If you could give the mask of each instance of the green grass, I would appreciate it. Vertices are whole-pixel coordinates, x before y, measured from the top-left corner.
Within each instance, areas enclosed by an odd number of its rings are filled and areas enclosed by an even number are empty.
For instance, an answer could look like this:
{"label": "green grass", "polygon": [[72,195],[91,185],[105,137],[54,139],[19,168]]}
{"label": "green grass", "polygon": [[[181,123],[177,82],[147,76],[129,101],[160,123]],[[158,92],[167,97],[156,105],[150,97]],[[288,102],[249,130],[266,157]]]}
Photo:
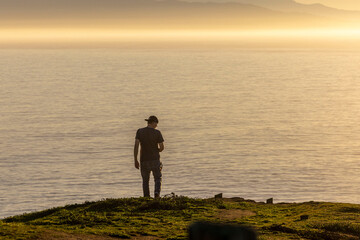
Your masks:
{"label": "green grass", "polygon": [[[143,198],[108,199],[100,201],[59,207],[43,211],[11,217],[0,221],[0,239],[39,239],[45,232],[54,231],[69,234],[85,234],[89,236],[107,236],[120,239],[129,239],[141,236],[146,236],[158,239],[186,239],[188,226],[194,221],[206,221],[244,225],[254,228],[258,233],[260,240],[277,239],[312,239],[317,240],[360,239],[360,205],[336,203],[321,203],[313,202],[294,204],[268,204],[258,203],[236,199],[231,200],[227,199],[220,200],[210,199],[196,199],[185,197],[170,197],[158,200]],[[236,216],[234,209],[248,210],[254,213],[247,216]],[[227,213],[235,213],[230,217],[226,217]],[[307,215],[307,219],[300,220],[303,215]]]}

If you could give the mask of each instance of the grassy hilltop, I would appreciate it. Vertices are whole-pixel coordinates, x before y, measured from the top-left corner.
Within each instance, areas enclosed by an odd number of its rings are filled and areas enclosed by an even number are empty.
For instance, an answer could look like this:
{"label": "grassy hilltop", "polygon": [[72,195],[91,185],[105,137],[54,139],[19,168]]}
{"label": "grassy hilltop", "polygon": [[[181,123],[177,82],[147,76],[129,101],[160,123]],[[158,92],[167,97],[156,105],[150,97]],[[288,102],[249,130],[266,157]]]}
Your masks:
{"label": "grassy hilltop", "polygon": [[157,200],[146,198],[136,198],[108,199],[96,202],[89,202],[50,209],[43,211],[7,218],[0,222],[0,239],[38,239],[42,240],[63,239],[87,239],[94,240],[117,239],[138,239],[142,240],[163,239],[187,239],[187,227],[194,221],[208,221],[222,223],[240,224],[250,226],[257,231],[260,240],[279,239],[310,239],[319,240],[360,239],[360,205],[351,204],[310,202],[295,204],[286,203],[280,204],[267,204],[244,200],[240,198],[224,199],[196,199],[185,197],[177,197],[173,196]]}

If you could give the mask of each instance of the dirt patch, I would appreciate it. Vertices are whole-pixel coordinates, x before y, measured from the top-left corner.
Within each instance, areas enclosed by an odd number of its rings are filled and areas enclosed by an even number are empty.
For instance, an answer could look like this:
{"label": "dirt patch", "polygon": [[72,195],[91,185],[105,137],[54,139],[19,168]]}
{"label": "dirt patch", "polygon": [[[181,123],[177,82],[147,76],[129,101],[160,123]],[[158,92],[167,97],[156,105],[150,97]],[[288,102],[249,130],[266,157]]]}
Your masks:
{"label": "dirt patch", "polygon": [[152,240],[159,239],[159,238],[151,236],[137,236],[130,238],[133,240]]}
{"label": "dirt patch", "polygon": [[[112,240],[116,239],[118,240],[118,238],[114,238],[106,236],[100,236],[85,234],[73,234],[62,232],[50,230],[47,230],[43,232],[36,237],[37,240]],[[144,240],[146,239],[141,239]]]}
{"label": "dirt patch", "polygon": [[[51,230],[46,230],[37,236],[36,235],[36,240],[114,240],[118,240],[122,238],[117,238],[106,236],[102,236],[87,234],[74,234],[57,231]],[[152,240],[159,239],[159,238],[152,236],[142,236],[138,235],[140,236],[134,236],[130,238],[133,240]]]}
{"label": "dirt patch", "polygon": [[220,219],[225,220],[233,220],[245,217],[254,216],[257,214],[253,212],[248,210],[235,209],[225,210],[227,209],[222,209],[220,210],[219,210],[216,216],[217,217]]}

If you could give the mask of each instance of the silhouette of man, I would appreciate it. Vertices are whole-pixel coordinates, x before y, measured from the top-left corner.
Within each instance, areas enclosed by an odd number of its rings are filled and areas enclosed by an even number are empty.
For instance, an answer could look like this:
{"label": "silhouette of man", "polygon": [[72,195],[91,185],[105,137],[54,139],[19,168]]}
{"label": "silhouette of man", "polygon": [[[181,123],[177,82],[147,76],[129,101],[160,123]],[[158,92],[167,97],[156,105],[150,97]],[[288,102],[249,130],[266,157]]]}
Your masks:
{"label": "silhouette of man", "polygon": [[[147,127],[138,129],[136,135],[135,139],[134,154],[134,158],[135,168],[140,169],[143,182],[143,191],[144,197],[150,197],[149,182],[151,171],[153,174],[155,184],[154,195],[156,199],[160,197],[162,174],[161,172],[162,168],[162,164],[160,161],[160,154],[164,149],[164,140],[160,131],[156,129],[158,122],[159,122],[156,116],[151,116],[147,119],[144,120],[148,122]],[[140,164],[138,160],[139,144],[141,148],[140,151]]]}

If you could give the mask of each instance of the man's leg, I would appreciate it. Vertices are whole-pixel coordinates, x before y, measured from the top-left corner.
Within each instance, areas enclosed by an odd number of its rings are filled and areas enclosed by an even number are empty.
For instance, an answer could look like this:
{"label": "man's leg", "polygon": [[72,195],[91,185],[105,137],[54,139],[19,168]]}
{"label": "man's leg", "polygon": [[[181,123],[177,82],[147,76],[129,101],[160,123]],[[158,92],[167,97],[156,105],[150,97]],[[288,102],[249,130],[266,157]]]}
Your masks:
{"label": "man's leg", "polygon": [[155,189],[155,195],[154,193],[155,198],[161,197],[160,196],[161,189],[162,175],[161,171],[162,169],[162,163],[159,161],[155,161],[152,167],[153,177],[154,175],[155,186],[154,191]]}
{"label": "man's leg", "polygon": [[141,168],[140,166],[141,172],[143,183],[143,191],[144,197],[150,197],[149,182],[150,177],[150,173],[151,169],[149,167],[147,162],[143,162],[142,164],[141,162]]}

